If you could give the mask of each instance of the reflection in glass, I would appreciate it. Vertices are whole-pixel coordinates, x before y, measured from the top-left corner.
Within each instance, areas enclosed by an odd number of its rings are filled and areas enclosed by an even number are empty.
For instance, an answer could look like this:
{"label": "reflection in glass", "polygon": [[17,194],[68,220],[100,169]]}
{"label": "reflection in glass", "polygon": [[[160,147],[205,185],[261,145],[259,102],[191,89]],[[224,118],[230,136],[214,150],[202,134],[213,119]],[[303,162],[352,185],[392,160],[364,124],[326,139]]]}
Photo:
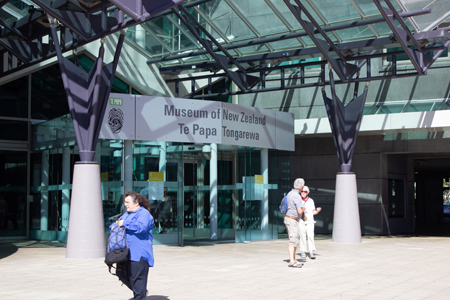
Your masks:
{"label": "reflection in glass", "polygon": [[0,150],[0,237],[19,236],[26,236],[26,197],[27,175],[27,153],[20,151],[12,151]]}
{"label": "reflection in glass", "polygon": [[28,116],[28,76],[23,77],[8,83],[0,85],[0,116],[13,117],[27,118]]}

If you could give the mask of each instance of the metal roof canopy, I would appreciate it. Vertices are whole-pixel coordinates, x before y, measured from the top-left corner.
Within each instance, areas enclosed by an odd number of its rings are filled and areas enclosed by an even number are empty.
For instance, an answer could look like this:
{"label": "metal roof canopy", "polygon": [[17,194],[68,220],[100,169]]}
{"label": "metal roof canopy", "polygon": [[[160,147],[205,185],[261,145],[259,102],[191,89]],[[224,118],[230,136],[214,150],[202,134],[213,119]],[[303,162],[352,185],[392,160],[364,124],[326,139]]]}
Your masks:
{"label": "metal roof canopy", "polygon": [[[183,95],[189,98],[200,98],[273,91],[287,89],[329,85],[329,80],[325,75],[324,66],[330,63],[339,79],[336,84],[422,75],[426,74],[427,69],[431,66],[450,43],[449,27],[425,32],[412,33],[403,19],[432,13],[430,8],[408,12],[398,13],[393,5],[389,0],[385,0],[386,7],[378,0],[374,0],[374,6],[378,9],[380,17],[330,26],[322,28],[305,6],[298,0],[293,0],[296,5],[292,4],[290,0],[283,0],[298,22],[302,25],[303,31],[273,37],[256,39],[250,41],[227,44],[215,47],[211,44],[219,44],[209,35],[210,40],[201,39],[202,44],[206,45],[203,50],[186,53],[149,60],[147,64],[166,63],[176,60],[190,59],[206,54],[210,54],[214,61],[202,61],[191,64],[177,64],[173,66],[160,66],[160,74],[176,75],[189,73],[189,77],[167,79],[166,82],[174,82],[177,98],[180,83],[190,81],[191,90],[189,95]],[[312,40],[315,46],[299,49],[230,58],[230,51],[250,46],[263,45],[278,41],[301,38],[307,36]],[[341,30],[363,26],[370,26],[379,23],[386,23],[392,32],[386,37],[349,42],[334,43],[326,33],[336,34]],[[392,61],[391,71],[373,77],[370,70],[371,60],[380,57],[390,57]],[[220,78],[225,78],[226,82],[232,81],[239,87],[238,91],[227,91],[219,93],[211,93],[211,83]],[[286,69],[299,68],[300,84],[287,85],[285,79]],[[401,72],[397,69],[397,57],[407,55],[415,69]],[[320,66],[320,71],[315,82],[306,83],[305,68],[311,66]],[[196,95],[196,80],[208,79],[207,95]],[[321,61],[309,62],[302,62],[289,65],[281,65],[284,61],[303,60],[314,57],[320,57]],[[271,81],[279,81],[278,87],[272,88],[265,88],[266,75],[272,73]],[[195,27],[187,26],[192,31],[206,31],[199,23]],[[404,51],[389,52],[383,51],[390,48],[402,48]],[[356,76],[364,65],[367,65],[366,72],[360,76]],[[190,19],[194,18],[187,10],[183,10],[184,15]],[[312,6],[312,1],[305,1]],[[206,76],[204,71],[211,71]],[[184,18],[179,12],[180,18]],[[203,72],[200,76],[198,72]]]}

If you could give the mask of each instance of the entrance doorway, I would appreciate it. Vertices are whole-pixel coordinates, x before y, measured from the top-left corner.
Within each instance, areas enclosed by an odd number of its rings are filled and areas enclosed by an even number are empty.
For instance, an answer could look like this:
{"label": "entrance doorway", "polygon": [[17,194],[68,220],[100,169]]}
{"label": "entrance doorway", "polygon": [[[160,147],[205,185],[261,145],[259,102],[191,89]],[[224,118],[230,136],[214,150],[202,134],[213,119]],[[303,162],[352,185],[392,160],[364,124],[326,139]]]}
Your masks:
{"label": "entrance doorway", "polygon": [[450,182],[450,159],[446,158],[438,159],[421,159],[415,161],[415,178],[416,200],[415,204],[416,220],[416,234],[423,235],[429,235],[450,236],[450,200],[449,196]]}
{"label": "entrance doorway", "polygon": [[[219,149],[217,152],[217,212],[211,211],[210,199],[211,195],[210,186],[211,180],[210,176],[211,172],[211,149],[209,145],[186,145],[183,154],[183,165],[184,169],[183,180],[183,242],[195,242],[208,240],[235,241],[236,234],[235,225],[236,194],[235,165],[235,149]],[[211,232],[210,220],[211,213],[217,213],[217,233],[213,234]]]}
{"label": "entrance doorway", "polygon": [[201,148],[189,145],[187,151],[184,151],[183,160],[184,171],[183,180],[183,211],[184,209],[183,218],[183,240],[202,239],[209,239],[210,227],[210,212],[209,197],[210,193],[209,182],[209,161],[210,157],[203,152]]}

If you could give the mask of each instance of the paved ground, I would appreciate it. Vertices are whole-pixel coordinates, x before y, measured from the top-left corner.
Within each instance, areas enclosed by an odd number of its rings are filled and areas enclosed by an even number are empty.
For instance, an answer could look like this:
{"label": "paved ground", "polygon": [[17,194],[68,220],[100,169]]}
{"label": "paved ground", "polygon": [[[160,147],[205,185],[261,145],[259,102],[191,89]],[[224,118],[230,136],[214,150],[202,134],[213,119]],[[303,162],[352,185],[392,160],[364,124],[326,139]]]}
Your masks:
{"label": "paved ground", "polygon": [[[450,237],[364,237],[362,244],[347,244],[333,243],[328,237],[317,241],[317,260],[306,258],[303,269],[287,268],[287,240],[278,240],[243,244],[205,243],[193,246],[154,246],[156,265],[150,271],[148,288],[151,294],[146,300],[209,299],[450,299],[450,259],[448,254],[450,247]],[[65,258],[64,244],[28,241],[12,242],[2,241],[0,245],[0,300],[27,299],[95,299],[116,300],[131,299],[132,293],[107,271],[102,258],[83,260]]]}

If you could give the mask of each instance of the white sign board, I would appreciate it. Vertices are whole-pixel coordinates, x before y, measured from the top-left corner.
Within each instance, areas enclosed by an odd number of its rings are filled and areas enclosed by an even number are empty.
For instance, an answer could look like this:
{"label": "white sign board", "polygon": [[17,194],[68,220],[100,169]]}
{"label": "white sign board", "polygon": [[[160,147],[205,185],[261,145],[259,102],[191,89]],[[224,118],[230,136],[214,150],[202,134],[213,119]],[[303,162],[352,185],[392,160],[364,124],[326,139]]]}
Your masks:
{"label": "white sign board", "polygon": [[231,104],[227,103],[223,103],[222,132],[223,136],[222,143],[226,144],[257,147],[266,148],[276,148],[275,130],[276,122],[276,112],[273,110],[262,109]]}
{"label": "white sign board", "polygon": [[215,101],[197,100],[174,98],[117,94],[111,94],[99,138],[159,141],[165,141],[195,143],[213,143],[275,149],[291,151],[295,150],[294,121],[293,114],[274,110],[243,106]]}
{"label": "white sign board", "polygon": [[173,98],[140,96],[136,96],[136,135],[138,140],[170,141],[200,143],[221,143],[222,139],[221,130],[221,102],[194,100]]}

